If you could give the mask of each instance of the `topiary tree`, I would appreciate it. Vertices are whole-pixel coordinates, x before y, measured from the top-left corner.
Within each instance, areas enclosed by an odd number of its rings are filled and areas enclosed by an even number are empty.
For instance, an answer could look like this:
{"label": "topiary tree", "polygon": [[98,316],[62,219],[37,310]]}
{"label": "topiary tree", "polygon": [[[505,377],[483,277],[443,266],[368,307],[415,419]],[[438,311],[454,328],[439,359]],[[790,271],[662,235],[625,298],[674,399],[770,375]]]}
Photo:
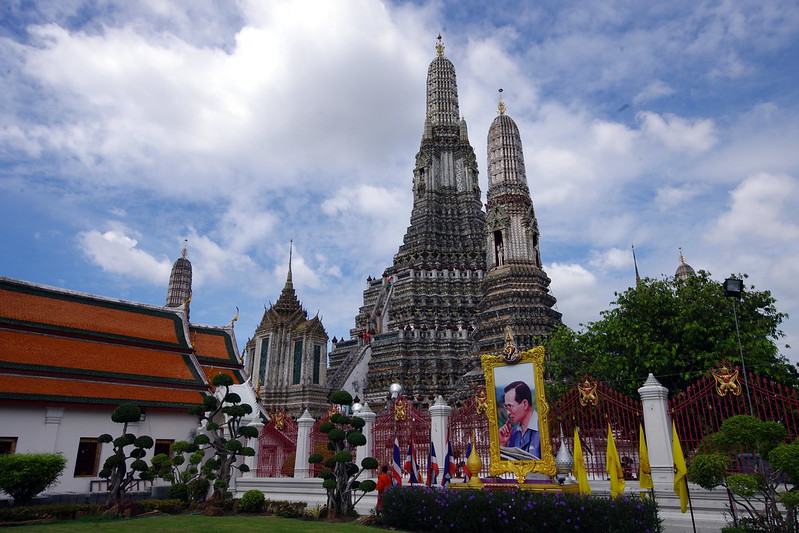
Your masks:
{"label": "topiary tree", "polygon": [[28,453],[0,455],[0,490],[12,497],[15,505],[24,505],[37,495],[55,483],[63,472],[67,462],[66,458],[60,453]]}
{"label": "topiary tree", "polygon": [[197,435],[192,443],[197,446],[199,451],[210,450],[215,454],[203,464],[200,470],[206,478],[213,481],[213,496],[218,498],[226,496],[233,468],[245,473],[250,470],[246,464],[235,465],[236,461],[241,457],[254,456],[256,451],[250,447],[245,447],[239,439],[243,437],[254,438],[258,436],[257,428],[242,425],[242,419],[253,412],[251,406],[241,402],[241,397],[237,394],[229,391],[234,379],[228,374],[218,374],[212,379],[212,383],[221,394],[222,402],[215,396],[206,396],[202,405],[194,406],[188,411],[199,416],[201,423],[205,423],[206,434]]}
{"label": "topiary tree", "polygon": [[[108,505],[116,504],[123,500],[124,495],[127,490],[136,480],[152,480],[153,476],[148,465],[142,458],[147,454],[146,450],[152,448],[154,444],[153,438],[145,435],[137,437],[127,431],[128,423],[137,422],[141,419],[141,411],[139,407],[133,404],[128,403],[121,405],[114,410],[111,417],[112,421],[123,424],[122,435],[114,439],[109,433],[98,436],[99,443],[113,443],[113,453],[106,460],[99,476],[109,480],[109,488]],[[133,445],[133,449],[128,452],[124,449]],[[129,466],[128,459],[133,459]]]}
{"label": "topiary tree", "polygon": [[[708,490],[721,486],[726,488],[737,509],[743,509],[748,516],[741,519],[741,525],[753,531],[794,531],[796,509],[799,504],[799,494],[795,488],[799,479],[799,439],[791,444],[784,444],[787,433],[786,427],[777,422],[760,420],[748,415],[738,415],[726,419],[718,432],[706,437],[688,468],[688,479]],[[732,470],[733,460],[742,456],[754,458],[755,473],[736,473]],[[784,515],[777,503],[783,504],[788,512]]]}
{"label": "topiary tree", "polygon": [[[333,456],[324,462],[326,468],[318,474],[323,480],[323,487],[327,490],[329,511],[333,514],[341,515],[348,514],[366,493],[375,490],[375,482],[371,480],[358,481],[358,478],[365,469],[374,469],[378,467],[378,461],[370,456],[362,459],[360,469],[353,461],[355,448],[366,444],[366,437],[361,433],[366,421],[359,417],[351,417],[338,413],[330,417],[330,420],[320,425],[320,431],[328,435],[328,448],[333,452]],[[330,398],[331,403],[342,406],[350,406],[353,400],[347,391],[337,391]],[[320,463],[325,459],[321,453],[314,453],[309,456],[309,463],[314,464]],[[362,493],[354,502],[353,496],[357,490]]]}
{"label": "topiary tree", "polygon": [[154,478],[159,478],[169,482],[174,486],[181,485],[185,491],[188,499],[189,492],[186,485],[200,477],[200,469],[202,461],[205,455],[205,451],[200,449],[197,444],[184,441],[176,441],[170,446],[171,456],[163,453],[155,455],[152,459],[150,470]]}

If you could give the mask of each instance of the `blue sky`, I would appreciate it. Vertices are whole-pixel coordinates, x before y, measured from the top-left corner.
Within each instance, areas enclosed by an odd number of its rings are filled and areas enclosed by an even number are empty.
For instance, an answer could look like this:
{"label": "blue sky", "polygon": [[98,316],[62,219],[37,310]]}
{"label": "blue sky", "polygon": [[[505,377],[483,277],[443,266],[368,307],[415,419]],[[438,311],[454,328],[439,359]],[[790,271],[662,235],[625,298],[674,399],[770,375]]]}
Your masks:
{"label": "blue sky", "polygon": [[[478,159],[481,187],[485,194],[486,133],[495,114],[498,87],[521,131],[529,183],[540,227],[542,258],[565,322],[572,327],[594,320],[634,279],[630,245],[634,243],[642,276],[673,275],[681,247],[689,264],[721,280],[733,273],[748,273],[751,285],[774,292],[779,310],[789,314],[781,344],[799,345],[799,214],[799,8],[795,1],[529,2],[237,1],[5,1],[0,18],[0,227],[0,275],[112,297],[163,305],[170,268],[186,240],[195,274],[192,321],[216,325],[228,323],[241,310],[235,333],[242,346],[286,281],[289,241],[294,240],[293,276],[298,296],[311,315],[319,313],[331,337],[349,336],[368,275],[378,276],[391,262],[410,219],[412,166],[422,133],[426,72],[439,31],[457,71],[461,106]],[[798,348],[782,348],[783,355],[799,362]]]}

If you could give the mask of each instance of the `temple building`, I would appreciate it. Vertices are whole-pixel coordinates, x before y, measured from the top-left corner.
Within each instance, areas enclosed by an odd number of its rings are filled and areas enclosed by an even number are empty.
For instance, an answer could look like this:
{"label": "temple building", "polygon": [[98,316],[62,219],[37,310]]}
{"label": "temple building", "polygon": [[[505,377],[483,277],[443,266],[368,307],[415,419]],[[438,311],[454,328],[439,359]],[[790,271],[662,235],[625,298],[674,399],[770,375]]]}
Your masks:
{"label": "temple building", "polygon": [[318,415],[329,410],[327,378],[327,348],[328,336],[319,317],[309,318],[297,297],[292,280],[290,251],[289,265],[286,283],[277,301],[265,310],[263,317],[253,336],[246,344],[246,369],[264,407],[271,412],[282,411],[299,417],[306,408],[311,414]]}
{"label": "temple building", "polygon": [[468,137],[466,121],[460,116],[455,68],[445,55],[440,36],[435,57],[428,68],[426,110],[422,136],[413,174],[413,205],[408,230],[391,266],[378,279],[369,278],[350,339],[335,343],[330,355],[330,390],[344,389],[375,406],[385,403],[389,385],[396,382],[404,386],[406,396],[426,404],[440,394],[449,399],[474,385],[462,377],[479,365],[479,354],[502,350],[507,331],[512,330],[521,349],[526,349],[560,323],[560,313],[554,310],[555,299],[548,291],[549,279],[543,271],[539,250],[539,233],[527,185],[518,127],[502,110],[489,131],[489,168],[488,223],[483,209],[475,154]]}
{"label": "temple building", "polygon": [[561,324],[561,313],[555,310],[556,299],[548,290],[550,280],[543,269],[539,246],[539,230],[527,182],[520,132],[514,120],[508,115],[500,94],[498,115],[491,124],[488,134],[488,167],[487,216],[485,229],[487,273],[483,281],[478,326],[474,334],[475,350],[480,353],[496,353],[502,350],[509,333],[519,348],[527,349],[535,345],[537,338],[545,337],[553,328]]}
{"label": "temple building", "polygon": [[122,426],[111,421],[111,412],[122,403],[135,403],[143,412],[140,422],[128,425],[131,433],[151,436],[156,444],[147,461],[156,453],[169,453],[170,445],[177,440],[189,440],[198,428],[198,417],[188,412],[190,406],[202,403],[205,395],[212,393],[211,379],[220,372],[230,375],[244,400],[247,388],[233,330],[233,322],[222,326],[199,325],[188,322],[191,287],[191,266],[184,253],[173,269],[166,306],[126,301],[0,277],[0,419],[4,421],[0,436],[0,453],[55,451],[63,453],[69,463],[51,492],[94,493],[102,496],[108,481],[98,477],[99,468],[112,452],[112,445],[100,443],[97,437],[104,433],[117,434]]}

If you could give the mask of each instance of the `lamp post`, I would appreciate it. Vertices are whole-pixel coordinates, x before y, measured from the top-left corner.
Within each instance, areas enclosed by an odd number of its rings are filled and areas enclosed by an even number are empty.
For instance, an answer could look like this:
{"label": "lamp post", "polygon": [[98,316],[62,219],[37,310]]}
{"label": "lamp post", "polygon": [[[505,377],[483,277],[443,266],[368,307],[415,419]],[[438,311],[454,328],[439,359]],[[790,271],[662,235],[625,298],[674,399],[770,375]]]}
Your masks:
{"label": "lamp post", "polygon": [[739,348],[739,353],[742,367],[743,375],[750,415],[755,417],[748,384],[748,378],[745,365],[745,361],[742,349],[737,312],[735,301],[740,298],[743,288],[743,281],[735,278],[727,278],[723,284],[724,293],[725,297],[731,298],[735,323],[737,340]]}

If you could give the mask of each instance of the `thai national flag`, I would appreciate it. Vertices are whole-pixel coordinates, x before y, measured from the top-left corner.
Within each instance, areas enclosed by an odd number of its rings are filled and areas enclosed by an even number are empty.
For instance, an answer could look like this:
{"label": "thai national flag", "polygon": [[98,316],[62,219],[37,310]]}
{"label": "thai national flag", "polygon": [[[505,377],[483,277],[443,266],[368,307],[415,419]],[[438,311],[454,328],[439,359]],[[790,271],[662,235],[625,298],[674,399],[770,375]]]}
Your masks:
{"label": "thai national flag", "polygon": [[430,452],[428,458],[428,467],[427,472],[428,476],[427,481],[427,485],[433,485],[437,484],[437,480],[439,472],[439,468],[435,450],[433,442],[431,440],[430,445]]}
{"label": "thai national flag", "polygon": [[463,468],[464,478],[464,482],[468,482],[470,480],[471,474],[470,470],[468,468],[468,460],[471,454],[472,450],[472,441],[470,440],[467,445],[466,455],[464,464]]}
{"label": "thai national flag", "polygon": [[445,457],[444,466],[444,473],[442,477],[442,486],[447,486],[450,482],[454,475],[456,471],[456,467],[452,451],[451,443],[448,440],[447,445],[447,452]]}
{"label": "thai national flag", "polygon": [[402,485],[402,472],[400,464],[400,450],[398,441],[395,437],[395,440],[393,450],[392,473],[391,471],[393,485]]}
{"label": "thai national flag", "polygon": [[409,483],[413,484],[417,484],[422,482],[419,473],[417,464],[415,458],[415,452],[412,440],[409,445],[405,463],[405,470],[410,474]]}

